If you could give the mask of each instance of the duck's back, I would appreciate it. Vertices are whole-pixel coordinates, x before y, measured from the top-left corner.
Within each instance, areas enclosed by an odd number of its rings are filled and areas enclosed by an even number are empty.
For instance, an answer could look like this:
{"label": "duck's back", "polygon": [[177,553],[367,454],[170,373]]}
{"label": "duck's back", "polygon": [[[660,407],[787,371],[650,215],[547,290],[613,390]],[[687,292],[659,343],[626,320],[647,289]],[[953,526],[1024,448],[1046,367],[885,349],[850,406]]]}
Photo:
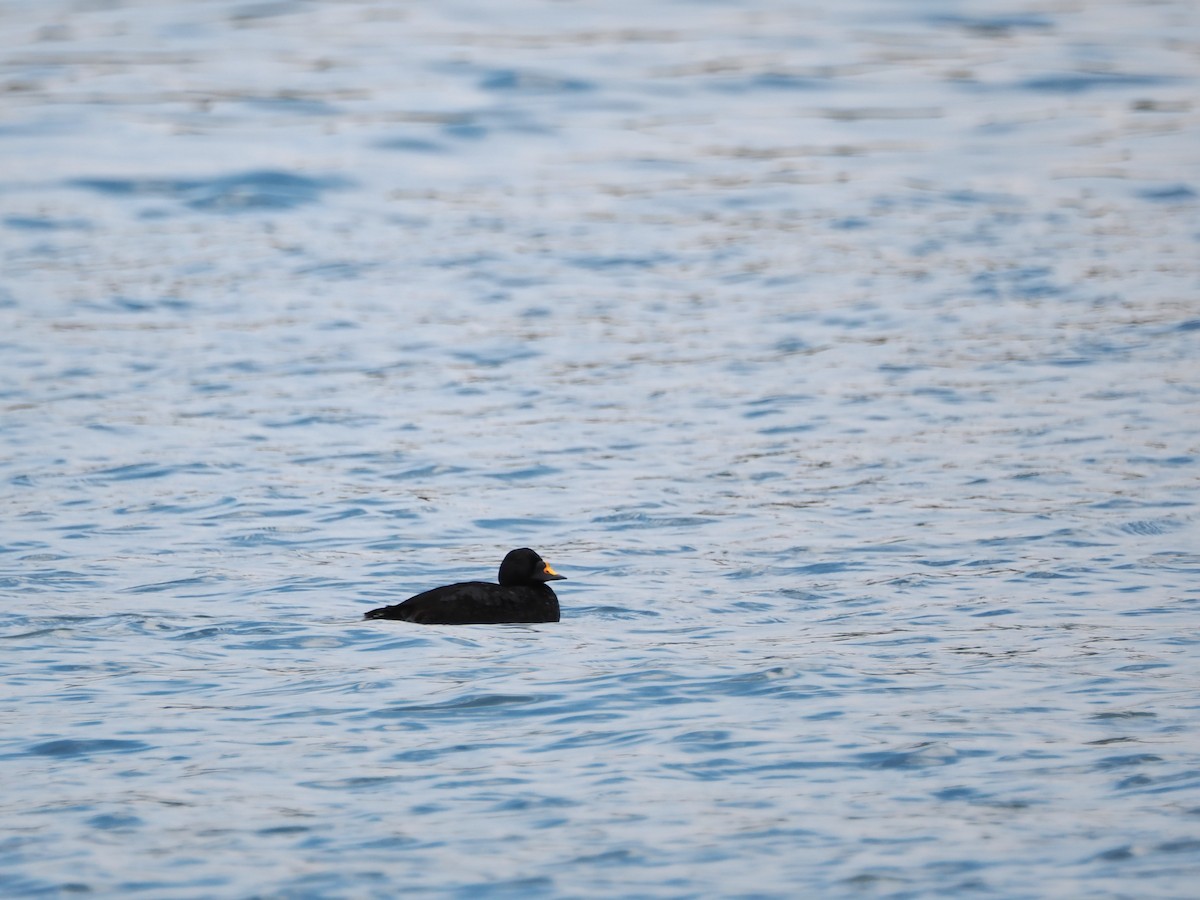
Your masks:
{"label": "duck's back", "polygon": [[368,611],[365,618],[402,620],[425,624],[485,624],[557,622],[560,618],[559,604],[554,591],[544,584],[505,586],[484,582],[466,582],[433,589],[414,596],[399,604]]}

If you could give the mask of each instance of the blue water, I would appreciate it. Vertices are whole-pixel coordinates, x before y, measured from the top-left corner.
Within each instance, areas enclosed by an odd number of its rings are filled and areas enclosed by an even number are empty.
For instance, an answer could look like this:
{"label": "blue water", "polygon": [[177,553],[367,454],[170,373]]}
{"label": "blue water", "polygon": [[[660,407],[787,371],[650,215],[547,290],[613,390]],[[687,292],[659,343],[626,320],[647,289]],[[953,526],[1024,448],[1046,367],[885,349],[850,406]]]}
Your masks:
{"label": "blue water", "polygon": [[[435,3],[13,0],[0,5],[0,726],[0,894],[172,897],[1192,897],[1200,876],[1200,13],[1194,3],[792,2]],[[561,573],[562,623],[532,626],[427,627],[361,620],[362,612],[449,581],[491,577],[506,550],[532,545]]]}

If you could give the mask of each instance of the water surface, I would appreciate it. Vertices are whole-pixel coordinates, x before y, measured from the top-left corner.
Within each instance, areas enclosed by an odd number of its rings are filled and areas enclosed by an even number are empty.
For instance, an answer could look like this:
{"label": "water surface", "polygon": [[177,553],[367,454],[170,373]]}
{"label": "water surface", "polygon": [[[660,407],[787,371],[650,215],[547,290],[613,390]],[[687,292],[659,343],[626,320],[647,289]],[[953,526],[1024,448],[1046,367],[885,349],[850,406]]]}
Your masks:
{"label": "water surface", "polygon": [[[438,3],[53,2],[0,3],[0,485],[0,644],[0,893],[13,896],[914,897],[1188,897],[1200,875],[1198,428],[1200,292],[1200,17],[1190,2],[1017,5],[996,2]],[[507,549],[533,545],[562,573],[563,622],[544,626],[423,627],[361,620],[363,611],[449,581],[490,577]]]}

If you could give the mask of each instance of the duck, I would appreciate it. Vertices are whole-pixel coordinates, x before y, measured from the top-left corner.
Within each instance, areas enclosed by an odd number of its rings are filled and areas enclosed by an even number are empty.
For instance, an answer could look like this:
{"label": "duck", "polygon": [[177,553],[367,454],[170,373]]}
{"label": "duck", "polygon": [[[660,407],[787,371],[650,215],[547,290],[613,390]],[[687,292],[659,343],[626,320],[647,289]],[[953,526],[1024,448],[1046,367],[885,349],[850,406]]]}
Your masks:
{"label": "duck", "polygon": [[498,574],[498,584],[478,581],[457,583],[427,590],[400,603],[371,610],[363,614],[366,619],[402,620],[422,624],[484,624],[557,622],[561,619],[557,596],[546,582],[566,579],[548,564],[533,549],[521,548],[510,551],[501,563]]}

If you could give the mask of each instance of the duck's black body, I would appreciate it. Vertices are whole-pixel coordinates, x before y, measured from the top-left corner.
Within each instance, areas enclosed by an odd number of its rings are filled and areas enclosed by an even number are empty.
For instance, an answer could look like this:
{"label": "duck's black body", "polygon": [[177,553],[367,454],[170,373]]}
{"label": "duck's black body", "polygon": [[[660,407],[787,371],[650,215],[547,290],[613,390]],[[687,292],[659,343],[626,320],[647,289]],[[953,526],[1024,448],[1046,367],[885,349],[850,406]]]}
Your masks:
{"label": "duck's black body", "polygon": [[365,618],[402,620],[425,624],[480,624],[557,622],[561,617],[556,593],[544,582],[565,579],[545,563],[535,551],[524,548],[511,551],[505,558],[499,570],[499,584],[480,582],[468,582],[440,587],[418,594],[399,604],[375,609],[365,613]]}

